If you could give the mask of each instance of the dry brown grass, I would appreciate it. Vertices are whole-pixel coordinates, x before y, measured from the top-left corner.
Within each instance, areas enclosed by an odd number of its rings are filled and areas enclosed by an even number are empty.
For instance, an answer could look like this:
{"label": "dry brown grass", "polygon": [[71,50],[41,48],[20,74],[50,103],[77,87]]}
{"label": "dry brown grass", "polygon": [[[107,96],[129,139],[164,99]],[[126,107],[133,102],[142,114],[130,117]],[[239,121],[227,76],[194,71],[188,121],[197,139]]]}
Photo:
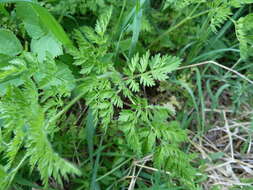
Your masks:
{"label": "dry brown grass", "polygon": [[[219,185],[222,190],[227,190],[234,186],[238,186],[238,188],[245,186],[251,186],[253,183],[246,183],[241,179],[248,179],[253,178],[253,160],[252,133],[253,127],[251,122],[241,121],[241,118],[250,118],[252,112],[247,110],[237,117],[235,117],[232,115],[230,110],[212,110],[219,114],[220,118],[219,120],[213,121],[213,127],[209,130],[204,135],[200,137],[196,136],[192,133],[192,138],[191,142],[193,151],[198,151],[203,159],[207,160],[205,171],[207,173],[208,179],[207,181],[203,183],[204,189],[209,190],[215,185]],[[220,157],[215,159],[210,156],[221,152]],[[210,112],[211,110],[207,110],[205,111]]]}

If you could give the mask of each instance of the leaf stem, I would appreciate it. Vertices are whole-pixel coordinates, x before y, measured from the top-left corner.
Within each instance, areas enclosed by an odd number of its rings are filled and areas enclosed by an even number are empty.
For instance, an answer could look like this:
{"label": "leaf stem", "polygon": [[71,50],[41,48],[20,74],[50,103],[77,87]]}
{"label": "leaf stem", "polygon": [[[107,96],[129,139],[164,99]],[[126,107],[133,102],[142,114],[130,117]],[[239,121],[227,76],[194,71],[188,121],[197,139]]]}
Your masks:
{"label": "leaf stem", "polygon": [[[128,76],[121,79],[123,80],[127,80],[131,78],[131,79],[135,79],[141,77],[143,75],[148,75],[152,73],[153,72],[160,72],[161,70],[161,72],[165,69],[163,68],[157,68],[159,69],[147,71],[139,74],[137,74],[133,76]],[[171,72],[177,69],[174,69],[169,72]]]}
{"label": "leaf stem", "polygon": [[68,109],[72,106],[79,100],[83,97],[86,92],[85,90],[84,92],[83,92],[78,95],[72,100],[59,112],[53,117],[49,120],[48,125],[49,125],[54,122],[61,117],[64,113],[68,111]]}
{"label": "leaf stem", "polygon": [[115,171],[117,170],[127,163],[132,159],[132,157],[128,159],[123,162],[116,167],[114,168],[113,169],[102,176],[100,176],[100,177],[96,179],[96,183],[97,182],[101,180],[111,174]]}
{"label": "leaf stem", "polygon": [[190,20],[194,19],[203,15],[207,14],[210,10],[205,10],[207,11],[204,11],[200,13],[193,16],[189,16],[184,19],[174,26],[169,28],[168,30],[163,33],[147,47],[150,48],[160,41],[163,37],[167,35],[181,26],[185,23],[189,21]]}

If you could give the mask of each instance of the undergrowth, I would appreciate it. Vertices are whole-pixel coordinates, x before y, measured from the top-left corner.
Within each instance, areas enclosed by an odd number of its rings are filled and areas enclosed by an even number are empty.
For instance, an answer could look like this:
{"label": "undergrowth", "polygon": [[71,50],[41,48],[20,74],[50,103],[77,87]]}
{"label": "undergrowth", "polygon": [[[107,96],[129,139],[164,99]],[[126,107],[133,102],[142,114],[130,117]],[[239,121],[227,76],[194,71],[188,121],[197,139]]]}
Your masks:
{"label": "undergrowth", "polygon": [[[252,111],[253,101],[253,69],[252,64],[253,48],[252,31],[253,27],[252,0],[161,0],[157,1],[147,0],[43,0],[39,1],[25,0],[0,0],[0,130],[0,190],[21,190],[46,189],[50,190],[115,189],[171,189],[200,190],[206,188],[205,183],[208,178],[205,169],[208,162],[191,148],[194,139],[203,137],[212,126],[216,114],[208,114],[206,110],[229,109],[235,118],[246,110]],[[252,114],[240,120],[250,121]],[[215,186],[211,189],[223,189],[223,186]],[[244,189],[244,185],[237,188]]]}

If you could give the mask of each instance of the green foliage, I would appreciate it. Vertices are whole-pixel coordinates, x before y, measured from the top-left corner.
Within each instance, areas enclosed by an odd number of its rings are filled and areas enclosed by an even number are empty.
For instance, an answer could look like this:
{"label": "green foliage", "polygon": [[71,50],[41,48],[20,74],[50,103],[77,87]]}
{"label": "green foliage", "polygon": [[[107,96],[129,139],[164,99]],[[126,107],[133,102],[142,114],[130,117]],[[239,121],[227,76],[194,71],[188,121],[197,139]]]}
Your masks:
{"label": "green foliage", "polygon": [[236,26],[237,37],[240,43],[241,56],[243,59],[247,59],[248,57],[252,56],[253,51],[252,47],[253,41],[253,35],[252,30],[253,26],[252,24],[253,18],[253,14],[250,14],[245,17],[241,18],[237,21]]}
{"label": "green foliage", "polygon": [[[113,0],[67,0],[13,1],[7,0],[0,4],[0,120],[0,190],[61,189],[165,189],[202,190],[202,168],[206,167],[189,144],[187,133],[189,130],[201,137],[217,116],[211,117],[206,113],[206,109],[233,109],[235,115],[246,107],[248,111],[253,106],[251,82],[253,78],[251,61],[252,53],[252,0],[175,0],[148,1],[142,0],[121,1]],[[207,62],[193,65],[197,61],[211,61],[221,62],[221,67]]]}
{"label": "green foliage", "polygon": [[[73,166],[61,158],[60,158],[58,154],[54,152],[47,138],[47,129],[54,126],[46,126],[45,119],[45,114],[42,107],[38,103],[38,95],[37,90],[34,84],[32,82],[28,83],[25,83],[22,91],[18,89],[10,89],[3,98],[1,102],[1,118],[4,119],[4,128],[1,133],[8,144],[8,148],[6,151],[6,156],[8,160],[8,164],[5,166],[8,170],[12,168],[17,155],[22,145],[27,149],[24,156],[29,158],[29,165],[33,168],[37,167],[40,173],[42,178],[45,185],[48,183],[48,177],[51,176],[55,178],[60,184],[61,182],[60,175],[67,179],[67,174],[72,173],[79,174],[79,171]],[[16,134],[12,140],[8,140],[8,136],[12,133]]]}
{"label": "green foliage", "polygon": [[[11,76],[21,78],[22,82],[15,87],[7,86],[1,100],[1,119],[3,120],[1,133],[2,139],[5,145],[1,147],[1,152],[5,154],[7,161],[6,170],[19,170],[14,168],[16,160],[24,157],[26,160],[29,159],[29,165],[33,168],[37,168],[45,185],[47,185],[50,176],[54,177],[61,185],[61,176],[67,179],[67,174],[81,174],[76,168],[66,161],[61,158],[57,153],[55,153],[47,137],[48,133],[52,133],[55,123],[48,123],[48,117],[52,116],[56,111],[56,109],[59,105],[59,97],[69,95],[74,86],[74,79],[71,73],[68,69],[66,65],[60,64],[57,67],[54,60],[49,60],[45,63],[40,63],[32,54],[26,53],[24,55],[9,62],[10,63],[14,64],[14,67],[2,77],[2,81]],[[44,93],[39,94],[39,90],[44,90]],[[23,146],[27,151],[20,151]],[[3,183],[1,188],[7,188]],[[15,70],[18,65],[23,65]],[[30,79],[35,78],[35,83]],[[5,148],[8,143],[8,149]],[[14,138],[10,137],[14,134]],[[9,175],[13,175],[11,171]],[[10,179],[8,183],[12,183]]]}
{"label": "green foliage", "polygon": [[61,14],[68,15],[72,15],[78,13],[84,14],[90,11],[97,12],[100,7],[105,7],[105,4],[111,1],[97,0],[67,0],[63,1],[57,0],[52,2],[52,10],[57,13],[61,15]]}
{"label": "green foliage", "polygon": [[[199,10],[199,7],[203,7],[206,11],[208,14],[210,24],[210,28],[211,28],[213,32],[217,32],[218,30],[224,23],[226,21],[233,15],[232,9],[234,8],[238,8],[244,6],[245,4],[249,4],[253,2],[250,0],[241,1],[237,0],[216,0],[212,1],[202,0],[175,0],[177,1],[166,0],[163,9],[172,8],[173,8],[179,11],[183,10],[184,8],[188,6],[188,7],[192,6],[193,10],[190,14],[190,16],[197,11],[195,10]],[[197,13],[196,16],[198,15]]]}
{"label": "green foliage", "polygon": [[59,24],[51,14],[44,8],[34,3],[21,2],[23,3],[18,3],[16,9],[18,17],[21,18],[24,23],[25,28],[29,35],[32,39],[31,48],[33,52],[38,53],[39,59],[41,61],[43,61],[47,52],[53,56],[57,56],[62,54],[61,45],[70,46],[72,45],[70,40],[67,35]]}
{"label": "green foliage", "polygon": [[132,91],[137,92],[141,89],[139,89],[140,84],[144,86],[145,87],[151,87],[155,85],[155,80],[162,81],[166,80],[168,78],[168,74],[177,68],[180,64],[180,59],[176,57],[170,56],[164,56],[162,57],[158,54],[150,59],[150,55],[148,51],[143,57],[139,58],[139,57],[138,53],[134,58],[132,58],[130,63],[128,64],[128,68],[124,69],[124,73],[127,77],[126,83],[130,88]]}
{"label": "green foliage", "polygon": [[182,181],[189,185],[189,187],[194,188],[192,185],[193,180],[195,177],[196,171],[191,167],[190,162],[191,158],[187,155],[178,149],[178,145],[187,140],[186,135],[184,131],[180,128],[179,123],[174,121],[170,122],[167,121],[169,115],[171,111],[169,107],[165,105],[163,106],[151,106],[146,104],[148,103],[143,101],[144,105],[139,105],[136,110],[123,110],[120,114],[119,120],[120,124],[120,128],[124,133],[126,137],[128,143],[131,148],[136,151],[136,153],[140,155],[144,153],[148,154],[149,153],[154,152],[154,163],[155,167],[165,169],[171,172],[173,176],[180,176]]}
{"label": "green foliage", "polygon": [[3,54],[7,55],[12,56],[18,55],[22,50],[22,46],[20,42],[12,32],[7,30],[1,29],[0,32],[0,41],[1,45],[0,49],[0,53]]}
{"label": "green foliage", "polygon": [[32,52],[36,53],[38,55],[38,59],[41,61],[45,60],[46,56],[46,54],[50,54],[54,57],[61,55],[62,55],[63,52],[61,44],[50,35],[46,35],[44,36],[37,40],[37,39],[32,40],[31,44],[31,48]]}
{"label": "green foliage", "polygon": [[[181,130],[178,124],[174,123],[170,123],[166,121],[173,112],[169,105],[149,105],[147,100],[143,99],[137,94],[142,88],[154,86],[157,81],[163,81],[168,78],[168,74],[177,69],[181,62],[179,58],[172,56],[162,56],[158,54],[151,57],[149,51],[141,57],[137,54],[124,66],[122,67],[123,73],[121,74],[108,58],[110,55],[107,45],[107,40],[103,38],[105,29],[101,30],[108,21],[101,22],[99,19],[95,28],[95,32],[90,28],[83,28],[79,31],[75,31],[75,37],[79,46],[79,50],[71,50],[70,52],[74,57],[76,66],[82,66],[81,73],[85,76],[84,81],[80,86],[81,91],[87,92],[85,96],[86,102],[92,109],[94,115],[98,118],[96,122],[103,127],[109,128],[112,121],[117,123],[123,132],[129,147],[139,156],[143,156],[156,150],[154,161],[158,167],[171,169],[173,175],[182,177],[184,183],[192,185],[195,171],[190,164],[190,160],[187,155],[182,152],[178,149],[179,144],[186,140],[185,132]],[[115,112],[114,107],[122,108],[126,97],[132,104],[132,109],[122,109],[118,121],[114,119]],[[173,161],[172,157],[177,157],[177,162]],[[95,72],[98,76],[93,76]],[[160,143],[156,143],[159,138]],[[99,31],[103,31],[101,35]],[[93,51],[93,54],[88,53]],[[185,168],[189,169],[187,172]],[[100,45],[98,48],[96,45]],[[82,35],[81,30],[84,34]]]}

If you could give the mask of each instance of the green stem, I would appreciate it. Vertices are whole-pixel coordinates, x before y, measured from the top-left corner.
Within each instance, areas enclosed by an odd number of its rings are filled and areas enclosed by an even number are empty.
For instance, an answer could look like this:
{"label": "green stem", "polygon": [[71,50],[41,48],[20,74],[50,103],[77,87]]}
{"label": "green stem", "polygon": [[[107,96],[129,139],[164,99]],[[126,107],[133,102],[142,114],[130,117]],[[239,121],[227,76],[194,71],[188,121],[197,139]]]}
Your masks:
{"label": "green stem", "polygon": [[22,165],[26,160],[28,157],[28,155],[26,154],[19,163],[16,167],[17,168],[15,168],[10,172],[15,173],[16,173]]}
{"label": "green stem", "polygon": [[68,109],[72,106],[79,100],[83,97],[86,92],[85,90],[84,92],[83,92],[78,95],[72,100],[59,112],[53,117],[49,120],[48,125],[49,125],[61,117],[64,113],[68,111]]}
{"label": "green stem", "polygon": [[118,31],[115,29],[119,28],[122,17],[126,6],[126,0],[124,0],[120,15],[118,21],[114,30],[115,31],[114,34]]}
{"label": "green stem", "polygon": [[101,180],[112,173],[120,168],[131,160],[133,158],[130,158],[120,164],[116,167],[107,173],[100,177],[96,179],[96,183],[97,182]]}
{"label": "green stem", "polygon": [[153,46],[160,41],[163,37],[167,35],[181,26],[185,23],[189,21],[190,20],[194,19],[203,15],[207,14],[210,10],[205,10],[207,11],[204,11],[200,13],[193,16],[189,16],[184,19],[180,22],[174,26],[170,28],[159,36],[160,37],[156,38],[157,39],[153,41],[148,47],[149,48]]}
{"label": "green stem", "polygon": [[154,70],[156,71],[152,70],[148,71],[143,73],[137,74],[131,77],[132,76],[125,77],[121,79],[123,80],[128,80],[129,78],[134,79],[141,77],[143,75],[148,75],[152,73],[153,72],[157,72],[161,71],[162,72],[164,68],[162,68],[158,69]]}
{"label": "green stem", "polygon": [[13,181],[16,174],[20,168],[26,160],[28,157],[28,155],[26,154],[19,163],[16,167],[17,168],[15,168],[11,171],[9,175],[10,175],[10,179],[9,177],[7,184],[8,182],[7,187],[9,187],[12,182]]}

